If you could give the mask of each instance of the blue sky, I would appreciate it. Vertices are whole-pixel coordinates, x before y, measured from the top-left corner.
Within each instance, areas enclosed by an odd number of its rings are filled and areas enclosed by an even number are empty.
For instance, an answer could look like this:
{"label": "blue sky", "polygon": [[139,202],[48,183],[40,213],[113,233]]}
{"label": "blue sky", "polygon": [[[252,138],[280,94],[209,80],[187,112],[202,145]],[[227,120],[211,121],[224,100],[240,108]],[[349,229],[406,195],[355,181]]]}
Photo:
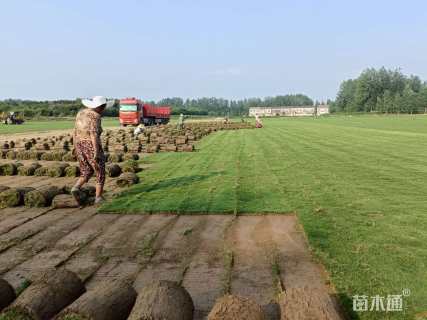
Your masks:
{"label": "blue sky", "polygon": [[215,96],[229,98],[262,97],[288,93],[305,93],[316,99],[334,98],[342,80],[356,76],[367,67],[401,68],[404,73],[416,74],[427,81],[427,2],[419,0],[398,1],[392,0],[351,1],[337,0],[312,1],[304,0],[263,1],[239,0],[192,1],[140,0],[107,1],[89,0],[3,0],[0,4],[0,98],[48,99],[86,97],[100,94],[112,97],[136,96],[146,100],[172,96],[189,97]]}

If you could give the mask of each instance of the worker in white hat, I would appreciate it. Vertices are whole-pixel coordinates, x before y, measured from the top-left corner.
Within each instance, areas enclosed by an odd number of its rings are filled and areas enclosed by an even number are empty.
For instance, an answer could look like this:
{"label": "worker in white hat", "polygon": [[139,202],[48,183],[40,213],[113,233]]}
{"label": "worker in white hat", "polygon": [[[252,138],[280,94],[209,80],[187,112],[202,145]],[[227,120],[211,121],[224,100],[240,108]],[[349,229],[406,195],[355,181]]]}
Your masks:
{"label": "worker in white hat", "polygon": [[103,151],[100,137],[102,132],[101,119],[102,114],[107,107],[111,107],[115,100],[109,101],[104,96],[96,96],[91,99],[83,99],[82,103],[86,108],[78,112],[75,123],[75,127],[73,137],[74,150],[78,159],[80,170],[80,176],[76,183],[71,190],[72,194],[81,205],[80,193],[80,189],[95,173],[96,177],[96,191],[95,204],[101,203],[103,199],[102,195],[105,181],[105,156]]}

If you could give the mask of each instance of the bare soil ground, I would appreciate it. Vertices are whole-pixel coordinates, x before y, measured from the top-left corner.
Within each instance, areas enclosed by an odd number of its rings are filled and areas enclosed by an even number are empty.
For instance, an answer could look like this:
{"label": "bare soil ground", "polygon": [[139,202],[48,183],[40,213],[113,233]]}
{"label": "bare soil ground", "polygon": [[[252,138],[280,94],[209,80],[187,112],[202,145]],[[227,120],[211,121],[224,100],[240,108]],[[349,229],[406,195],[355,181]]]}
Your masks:
{"label": "bare soil ground", "polygon": [[[30,279],[48,268],[66,268],[75,272],[80,276],[89,290],[100,282],[116,278],[132,279],[136,289],[140,290],[147,282],[157,279],[167,279],[177,281],[187,289],[193,298],[196,309],[195,319],[203,319],[211,309],[216,299],[226,293],[252,298],[262,305],[278,300],[281,293],[297,288],[320,290],[321,294],[313,301],[321,307],[331,304],[333,293],[320,266],[313,261],[304,236],[294,215],[250,215],[243,216],[221,215],[139,215],[97,214],[95,206],[81,209],[29,209],[21,207],[0,210],[0,275],[16,288],[26,279]],[[39,186],[47,184],[72,184],[76,178],[15,177],[0,177],[0,185],[17,186]],[[298,310],[302,308],[300,299],[294,297],[300,291],[292,291],[292,298],[287,302],[291,310],[293,302]],[[111,196],[118,190],[114,187],[114,179],[107,180],[107,193]]]}

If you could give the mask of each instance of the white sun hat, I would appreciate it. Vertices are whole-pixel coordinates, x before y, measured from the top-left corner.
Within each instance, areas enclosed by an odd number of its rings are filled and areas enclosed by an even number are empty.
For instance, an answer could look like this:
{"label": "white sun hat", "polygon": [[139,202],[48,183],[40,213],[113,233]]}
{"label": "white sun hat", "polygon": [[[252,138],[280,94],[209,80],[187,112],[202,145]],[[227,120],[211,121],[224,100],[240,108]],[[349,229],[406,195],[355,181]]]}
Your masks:
{"label": "white sun hat", "polygon": [[114,100],[108,100],[103,96],[95,96],[91,99],[84,99],[82,100],[82,104],[86,107],[92,109],[94,109],[102,105],[106,104],[107,106],[107,108],[113,106],[114,104]]}

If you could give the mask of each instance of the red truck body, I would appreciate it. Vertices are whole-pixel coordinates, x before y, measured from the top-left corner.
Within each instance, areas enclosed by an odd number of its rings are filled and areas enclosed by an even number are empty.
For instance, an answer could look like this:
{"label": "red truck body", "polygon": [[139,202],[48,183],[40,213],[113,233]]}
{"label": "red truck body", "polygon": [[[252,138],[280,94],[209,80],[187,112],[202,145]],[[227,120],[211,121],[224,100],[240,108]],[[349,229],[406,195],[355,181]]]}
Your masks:
{"label": "red truck body", "polygon": [[120,124],[124,126],[131,125],[136,126],[142,123],[148,126],[158,124],[164,124],[168,123],[170,119],[171,109],[169,106],[155,106],[147,104],[142,103],[139,99],[133,98],[126,98],[120,100],[120,107],[119,116]]}

